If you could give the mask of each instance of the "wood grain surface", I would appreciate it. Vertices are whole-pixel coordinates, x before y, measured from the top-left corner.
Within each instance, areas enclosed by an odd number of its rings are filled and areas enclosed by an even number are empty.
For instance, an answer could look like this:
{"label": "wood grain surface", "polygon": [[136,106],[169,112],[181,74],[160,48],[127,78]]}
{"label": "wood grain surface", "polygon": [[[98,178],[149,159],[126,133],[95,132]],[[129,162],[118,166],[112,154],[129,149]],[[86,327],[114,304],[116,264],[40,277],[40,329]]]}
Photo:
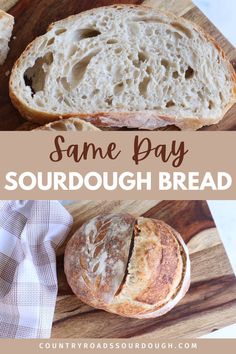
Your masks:
{"label": "wood grain surface", "polygon": [[63,269],[63,248],[58,255],[58,268],[59,290],[52,332],[52,338],[120,338],[143,337],[163,339],[168,337],[169,339],[200,336],[235,322],[236,318],[236,279],[233,272],[206,202],[202,201],[130,201],[102,202],[83,201],[74,203],[67,207],[74,217],[74,226],[73,231],[86,220],[96,215],[100,212],[122,212],[126,211],[135,215],[140,215],[164,220],[181,233],[187,243],[190,253],[192,270],[191,285],[190,290],[181,302],[170,312],[160,318],[144,320],[128,319],[89,307],[78,300],[73,294],[67,283]]}
{"label": "wood grain surface", "polygon": [[[8,89],[9,73],[14,63],[28,44],[36,37],[44,33],[50,23],[61,19],[73,14],[95,7],[117,3],[121,3],[144,4],[159,9],[163,9],[185,17],[200,25],[217,40],[227,54],[235,67],[236,65],[236,50],[197,8],[193,4],[190,0],[172,0],[168,1],[162,0],[82,0],[33,0],[19,0],[15,6],[9,11],[16,17],[16,23],[14,31],[15,40],[11,41],[10,45],[11,49],[6,63],[1,67],[0,76],[1,87],[0,94],[0,130],[31,130],[37,126],[25,122],[25,121],[11,104],[8,93]],[[201,130],[236,130],[236,104],[226,115],[219,124],[204,128]],[[13,0],[0,0],[2,3],[2,7],[7,8],[11,5]],[[164,128],[166,130],[178,130],[175,126]]]}
{"label": "wood grain surface", "polygon": [[6,12],[12,8],[18,1],[19,0],[0,0],[0,9],[6,11]]}

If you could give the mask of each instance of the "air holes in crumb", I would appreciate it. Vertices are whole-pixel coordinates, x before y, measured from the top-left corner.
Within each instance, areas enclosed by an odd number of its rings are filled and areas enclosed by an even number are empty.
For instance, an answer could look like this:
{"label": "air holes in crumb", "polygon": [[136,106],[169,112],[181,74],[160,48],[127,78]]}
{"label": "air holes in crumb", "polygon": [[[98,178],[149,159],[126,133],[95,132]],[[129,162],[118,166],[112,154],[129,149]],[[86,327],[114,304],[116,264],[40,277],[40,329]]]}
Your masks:
{"label": "air holes in crumb", "polygon": [[78,48],[75,46],[73,46],[69,49],[68,56],[70,58],[77,52]]}
{"label": "air holes in crumb", "polygon": [[112,97],[109,97],[104,101],[109,105],[107,106],[111,106],[113,102],[113,101]]}
{"label": "air holes in crumb", "polygon": [[176,71],[172,73],[173,78],[176,79],[180,76],[179,75],[178,71]]}
{"label": "air holes in crumb", "polygon": [[137,14],[139,16],[145,16],[147,14],[143,11],[138,11]]}
{"label": "air holes in crumb", "polygon": [[214,105],[212,100],[210,100],[208,106],[208,107],[210,111],[213,107],[213,105]]}
{"label": "air holes in crumb", "polygon": [[72,89],[78,86],[79,84],[82,80],[84,76],[88,66],[93,57],[95,57],[98,53],[100,51],[94,51],[85,57],[80,61],[73,66],[72,71],[70,77],[71,78],[70,82]]}
{"label": "air holes in crumb", "polygon": [[61,80],[60,79],[62,85],[66,91],[70,91],[70,86],[68,82],[67,83],[67,78],[66,77],[62,77]]}
{"label": "air holes in crumb", "polygon": [[107,44],[114,44],[118,43],[118,40],[114,38],[110,38],[112,39],[107,40]]}
{"label": "air holes in crumb", "polygon": [[171,24],[174,28],[182,33],[189,38],[193,37],[192,36],[191,31],[187,28],[181,24],[177,22],[172,22]]}
{"label": "air holes in crumb", "polygon": [[44,107],[44,103],[40,100],[38,99],[36,100],[36,104],[40,107]]}
{"label": "air holes in crumb", "polygon": [[84,94],[81,98],[85,100],[86,98],[87,100],[87,96],[85,95]]}
{"label": "air holes in crumb", "polygon": [[198,97],[202,100],[203,99],[203,95],[201,91],[198,91],[197,93]]}
{"label": "air holes in crumb", "polygon": [[185,72],[185,79],[189,79],[193,78],[194,74],[194,71],[189,65],[188,68]]}
{"label": "air holes in crumb", "polygon": [[183,38],[182,35],[181,35],[177,32],[173,32],[175,38],[178,39],[182,39]]}
{"label": "air holes in crumb", "polygon": [[133,73],[133,78],[136,79],[139,77],[139,71],[137,70],[136,69]]}
{"label": "air holes in crumb", "polygon": [[63,97],[63,102],[69,107],[71,107],[71,105],[67,98],[65,97]]}
{"label": "air holes in crumb", "polygon": [[145,29],[145,34],[149,37],[153,35],[153,29],[148,27]]}
{"label": "air holes in crumb", "polygon": [[166,103],[166,108],[172,107],[176,105],[175,104],[173,100],[171,100]]}
{"label": "air holes in crumb", "polygon": [[146,98],[147,96],[147,91],[150,80],[150,77],[145,77],[142,82],[140,82],[139,86],[139,90],[141,95]]}
{"label": "air holes in crumb", "polygon": [[116,54],[120,54],[122,52],[122,48],[118,47],[120,48],[116,48],[115,51]]}
{"label": "air holes in crumb", "polygon": [[68,29],[64,29],[62,28],[57,30],[56,29],[55,34],[58,36],[66,32],[67,30]]}
{"label": "air holes in crumb", "polygon": [[116,84],[114,88],[114,94],[117,95],[121,94],[124,89],[124,84],[125,83],[121,82],[117,84]]}
{"label": "air holes in crumb", "polygon": [[140,62],[145,62],[147,59],[147,57],[145,53],[143,52],[139,52],[138,54],[138,58]]}
{"label": "air holes in crumb", "polygon": [[161,61],[161,65],[165,67],[167,69],[169,66],[169,61],[165,59],[162,59]]}
{"label": "air holes in crumb", "polygon": [[29,87],[30,87],[31,91],[31,96],[32,98],[35,94],[36,93],[33,88],[32,83],[32,79],[28,78],[26,74],[24,74],[24,81],[26,86]]}
{"label": "air holes in crumb", "polygon": [[29,68],[25,71],[24,76],[25,85],[30,87],[31,88],[31,92],[32,98],[38,91],[42,91],[44,88],[46,76],[48,69],[52,63],[53,61],[53,54],[50,52],[39,58],[38,58],[33,66]]}
{"label": "air holes in crumb", "polygon": [[91,28],[86,28],[82,29],[79,29],[75,31],[73,35],[73,39],[74,41],[78,41],[89,38],[93,38],[98,36],[102,33],[101,32],[95,29]]}
{"label": "air holes in crumb", "polygon": [[141,67],[140,66],[140,62],[138,60],[134,60],[133,63],[133,65],[137,68]]}
{"label": "air holes in crumb", "polygon": [[107,16],[106,16],[102,18],[104,22],[108,22],[109,21],[109,17]]}
{"label": "air holes in crumb", "polygon": [[138,22],[153,23],[155,24],[160,23],[167,23],[160,18],[161,17],[152,16],[148,17],[150,16],[136,16],[130,19],[130,20],[134,22]]}
{"label": "air holes in crumb", "polygon": [[55,42],[55,38],[53,37],[48,41],[47,46],[53,45],[52,44]]}
{"label": "air holes in crumb", "polygon": [[222,102],[223,102],[223,97],[222,92],[219,92],[219,96]]}

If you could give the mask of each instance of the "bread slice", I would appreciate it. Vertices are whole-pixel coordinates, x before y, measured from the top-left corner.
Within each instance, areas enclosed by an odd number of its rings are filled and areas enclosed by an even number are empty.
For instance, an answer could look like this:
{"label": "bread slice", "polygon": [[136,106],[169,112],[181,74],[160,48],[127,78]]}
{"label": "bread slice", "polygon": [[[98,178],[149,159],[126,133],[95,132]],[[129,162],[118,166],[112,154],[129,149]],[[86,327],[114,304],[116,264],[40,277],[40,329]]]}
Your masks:
{"label": "bread slice", "polygon": [[196,129],[202,126],[217,123],[236,100],[236,77],[232,66],[214,40],[194,24],[181,18],[145,7],[130,5],[119,5],[98,8],[76,15],[50,25],[47,33],[32,42],[17,61],[12,71],[10,82],[10,95],[13,103],[24,117],[42,124],[63,117],[78,116],[99,126],[153,129],[173,124],[183,129]]}
{"label": "bread slice", "polygon": [[1,10],[0,11],[0,65],[2,65],[5,61],[6,60],[9,49],[9,48],[8,44],[12,35],[12,32],[14,24],[14,17]]}
{"label": "bread slice", "polygon": [[99,131],[101,130],[90,123],[74,117],[75,118],[62,119],[39,127],[33,130],[42,131],[77,131],[88,132],[95,131]]}

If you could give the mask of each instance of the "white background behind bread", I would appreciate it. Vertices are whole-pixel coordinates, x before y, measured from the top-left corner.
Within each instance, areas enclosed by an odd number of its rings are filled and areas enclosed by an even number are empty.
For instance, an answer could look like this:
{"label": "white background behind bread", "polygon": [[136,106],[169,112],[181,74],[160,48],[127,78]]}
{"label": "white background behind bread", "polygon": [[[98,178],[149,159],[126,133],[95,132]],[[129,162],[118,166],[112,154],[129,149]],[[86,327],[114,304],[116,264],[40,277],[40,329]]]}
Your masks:
{"label": "white background behind bread", "polygon": [[[221,201],[208,201],[209,206],[221,238],[235,273],[236,275],[236,201]],[[233,325],[225,328],[214,332],[209,335],[203,336],[206,338],[236,338],[236,323]]]}
{"label": "white background behind bread", "polygon": [[[235,273],[236,275],[236,201],[209,201],[208,203],[218,228],[221,237]],[[194,0],[194,2],[201,10],[235,47],[236,45],[236,28],[235,24],[236,4],[236,0]],[[204,337],[208,338],[236,338],[236,324],[214,332]]]}
{"label": "white background behind bread", "polygon": [[223,34],[231,43],[232,45],[236,46],[236,29],[235,24],[236,4],[236,0],[194,0],[194,2],[200,9],[211,21]]}

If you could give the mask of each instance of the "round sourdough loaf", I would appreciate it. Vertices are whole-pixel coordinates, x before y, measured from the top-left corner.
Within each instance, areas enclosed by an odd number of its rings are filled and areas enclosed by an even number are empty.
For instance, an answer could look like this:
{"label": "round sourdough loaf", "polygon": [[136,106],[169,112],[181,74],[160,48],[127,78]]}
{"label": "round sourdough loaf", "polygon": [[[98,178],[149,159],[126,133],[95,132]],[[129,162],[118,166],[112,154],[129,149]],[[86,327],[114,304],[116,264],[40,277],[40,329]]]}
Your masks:
{"label": "round sourdough loaf", "polygon": [[68,282],[72,289],[79,299],[91,306],[123,316],[137,318],[148,318],[161,316],[172,309],[178,303],[188,290],[190,283],[190,261],[187,247],[179,234],[163,221],[144,218],[135,218],[128,214],[113,214],[109,215],[100,215],[85,223],[74,235],[68,243],[65,252],[65,271]]}

